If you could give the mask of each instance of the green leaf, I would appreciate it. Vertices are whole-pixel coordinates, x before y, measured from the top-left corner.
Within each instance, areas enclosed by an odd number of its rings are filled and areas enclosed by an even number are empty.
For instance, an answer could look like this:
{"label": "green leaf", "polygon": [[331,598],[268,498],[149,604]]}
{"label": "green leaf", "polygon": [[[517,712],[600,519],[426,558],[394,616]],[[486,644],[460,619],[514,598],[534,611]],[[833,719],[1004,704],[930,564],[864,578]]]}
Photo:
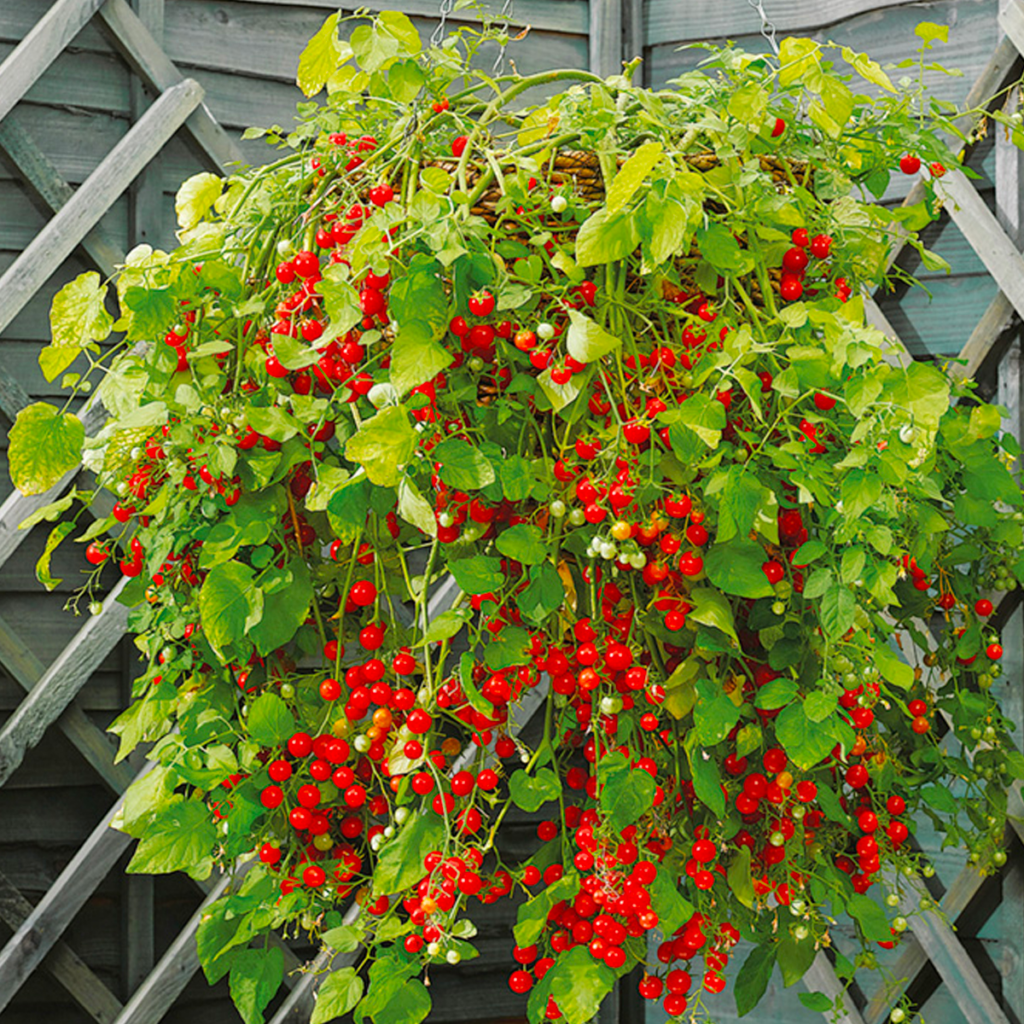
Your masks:
{"label": "green leaf", "polygon": [[180,800],[173,803],[154,817],[126,869],[127,873],[141,873],[154,874],[186,871],[193,879],[202,880],[210,876],[213,864],[212,849],[218,838],[210,811],[201,800]]}
{"label": "green leaf", "polygon": [[[709,448],[716,448],[720,442],[722,430],[725,428],[727,420],[725,409],[722,403],[699,392],[695,392],[675,410],[678,421],[693,430]],[[674,424],[670,429],[670,440],[672,435]]]}
{"label": "green leaf", "polygon": [[495,542],[498,551],[510,558],[526,565],[539,565],[548,558],[549,551],[542,532],[536,525],[519,523],[506,529],[499,534]]}
{"label": "green leaf", "polygon": [[787,754],[800,769],[808,770],[821,762],[831,751],[837,742],[830,731],[817,721],[813,721],[807,716],[802,702],[795,702],[784,708],[776,720],[776,735]]}
{"label": "green leaf", "polygon": [[296,720],[285,701],[276,694],[268,692],[259,696],[251,705],[246,721],[250,737],[262,746],[276,747],[282,744],[296,731]]}
{"label": "green leaf", "polygon": [[378,895],[402,892],[423,877],[425,855],[436,849],[443,849],[446,835],[444,820],[432,812],[425,811],[410,818],[393,839],[382,848],[373,877],[373,891]]}
{"label": "green leaf", "polygon": [[760,945],[751,950],[736,978],[734,992],[735,1003],[738,1016],[743,1017],[757,1005],[766,991],[775,965],[776,949],[775,945]]}
{"label": "green leaf", "polygon": [[937,429],[941,416],[949,409],[950,393],[950,382],[940,369],[930,363],[915,361],[905,370],[894,370],[887,379],[883,388],[883,398],[891,403],[898,409],[909,411],[913,416],[916,424],[931,429]]}
{"label": "green leaf", "polygon": [[494,482],[496,478],[495,472],[491,464],[477,447],[460,438],[448,438],[435,447],[430,453],[433,461],[440,464],[440,476],[444,482],[459,490],[474,490],[483,488]]}
{"label": "green leaf", "polygon": [[472,615],[471,610],[464,608],[447,610],[432,619],[422,641],[425,644],[434,643],[455,637]]}
{"label": "green leaf", "polygon": [[753,259],[749,253],[741,247],[731,231],[723,225],[716,222],[707,227],[698,228],[696,233],[697,243],[703,257],[714,268],[724,274],[746,274],[753,268]]}
{"label": "green leaf", "polygon": [[914,672],[912,667],[903,661],[886,643],[878,642],[873,649],[874,661],[876,666],[884,679],[891,683],[904,689],[909,689],[914,683]]}
{"label": "green leaf", "polygon": [[37,580],[50,592],[62,582],[62,578],[56,578],[51,575],[50,566],[53,553],[60,544],[75,528],[75,522],[61,522],[56,525],[49,534],[43,550],[35,566],[35,573]]}
{"label": "green leaf", "polygon": [[407,522],[415,526],[430,536],[437,537],[438,526],[434,508],[421,494],[406,476],[398,484],[398,515]]}
{"label": "green leaf", "polygon": [[727,881],[730,888],[740,903],[749,908],[753,908],[755,895],[751,871],[751,853],[748,847],[742,845],[732,857],[727,872]]}
{"label": "green leaf", "polygon": [[793,84],[819,69],[821,59],[819,43],[807,38],[786,37],[781,41],[779,51],[779,61],[780,65],[779,78],[780,84],[785,87]]}
{"label": "green leaf", "polygon": [[410,104],[426,83],[426,77],[423,71],[415,60],[409,59],[391,66],[387,74],[388,88],[392,96],[399,104]]}
{"label": "green leaf", "polygon": [[300,426],[295,418],[283,410],[275,406],[266,407],[250,406],[246,409],[246,417],[251,428],[262,435],[280,442],[287,441],[300,432]]}
{"label": "green leaf", "polygon": [[399,42],[403,55],[414,56],[422,51],[422,43],[419,34],[409,17],[400,11],[388,10],[380,13],[377,22],[379,29],[385,31]]}
{"label": "green leaf", "polygon": [[740,709],[717,681],[702,678],[697,681],[696,688],[699,698],[694,708],[694,720],[699,742],[706,746],[712,746],[722,741],[737,723],[740,716]]}
{"label": "green leaf", "polygon": [[184,230],[195,228],[205,217],[223,190],[223,179],[217,175],[207,172],[202,172],[188,178],[179,188],[175,200],[175,210],[179,226]]}
{"label": "green leaf", "polygon": [[504,585],[505,579],[498,559],[481,555],[474,555],[467,558],[450,561],[448,568],[459,587],[465,594],[474,595],[499,590]]}
{"label": "green leaf", "polygon": [[653,192],[648,192],[643,224],[644,228],[644,237],[649,246],[651,257],[656,265],[660,265],[671,257],[689,249],[692,239],[688,211],[681,203],[670,200],[663,200]]}
{"label": "green leaf", "polygon": [[233,958],[230,970],[229,982],[231,997],[245,1024],[263,1024],[264,1012],[283,981],[284,964],[283,951],[278,947],[271,946],[264,949],[247,949],[239,951]]}
{"label": "green leaf", "polygon": [[883,485],[881,479],[871,471],[857,468],[849,471],[843,479],[841,487],[841,496],[843,503],[843,514],[850,521],[860,519],[866,511],[878,503],[882,493]]}
{"label": "green leaf", "polygon": [[509,777],[509,789],[512,800],[520,808],[530,813],[537,812],[544,803],[558,799],[561,789],[559,778],[552,769],[545,767],[537,770],[534,776],[530,776],[525,770],[518,770]]}
{"label": "green leaf", "polygon": [[[315,284],[317,292],[324,297],[324,306],[330,320],[329,334],[335,337],[342,335],[360,323],[363,315],[359,305],[357,292],[347,276],[348,271],[337,264],[329,264],[324,271],[324,278]],[[322,346],[327,343],[322,336],[317,343]]]}
{"label": "green leaf", "polygon": [[551,909],[561,900],[570,899],[579,891],[579,877],[571,870],[561,879],[554,884],[545,888],[541,892],[519,907],[516,924],[513,929],[514,938],[518,945],[524,947],[532,944],[543,932]]}
{"label": "green leaf", "polygon": [[838,704],[838,697],[834,694],[816,690],[807,695],[803,703],[805,716],[812,722],[817,723],[823,722],[834,713]]}
{"label": "green leaf", "polygon": [[297,73],[297,85],[307,97],[313,96],[322,89],[342,58],[342,53],[337,36],[337,29],[339,14],[336,12],[328,17],[320,28],[307,44],[300,55]]}
{"label": "green leaf", "polygon": [[781,677],[768,682],[758,690],[755,702],[756,707],[760,709],[773,710],[785,707],[798,695],[798,684],[793,680],[785,677]]}
{"label": "green leaf", "polygon": [[638,247],[640,240],[635,217],[625,211],[610,213],[606,208],[600,207],[581,225],[576,238],[576,262],[581,267],[595,266],[614,262],[625,258]]}
{"label": "green leaf", "polygon": [[323,1024],[349,1013],[361,999],[363,994],[363,981],[353,967],[345,967],[328,975],[317,992],[316,1001],[310,1024]]}
{"label": "green leaf", "polygon": [[882,908],[872,899],[868,895],[856,894],[847,900],[846,910],[857,921],[864,936],[869,941],[891,941],[892,935],[890,922]]}
{"label": "green leaf", "polygon": [[865,54],[858,54],[845,45],[842,49],[842,56],[862,77],[889,92],[895,92],[896,90],[891,81],[877,62],[871,59]]}
{"label": "green leaf", "polygon": [[263,611],[263,593],[254,583],[254,570],[235,560],[213,567],[204,581],[199,594],[199,609],[205,637],[218,655],[225,659],[227,649],[236,641],[242,640],[250,629],[259,621]]}
{"label": "green leaf", "polygon": [[919,23],[915,29],[915,34],[923,40],[924,48],[931,48],[931,44],[937,39],[945,43],[948,42],[949,30],[948,25],[925,21]]}
{"label": "green leaf", "polygon": [[610,334],[596,323],[577,311],[569,309],[570,324],[567,336],[567,349],[570,356],[580,362],[585,363],[594,362],[622,345],[621,339]]}
{"label": "green leaf", "polygon": [[656,782],[648,772],[634,769],[627,758],[619,751],[603,757],[598,765],[598,784],[600,791],[600,806],[616,830],[621,831],[638,820],[652,807],[655,796]]}
{"label": "green leaf", "polygon": [[790,933],[786,933],[778,944],[776,958],[779,965],[785,987],[790,987],[802,978],[813,962],[816,955],[815,942],[810,936],[802,940],[798,940]]}
{"label": "green leaf", "polygon": [[827,1013],[833,1008],[833,1002],[825,993],[819,992],[800,992],[799,998],[802,1004],[810,1010],[821,1013]]}
{"label": "green leaf", "polygon": [[722,790],[720,773],[717,759],[707,752],[699,745],[695,731],[691,731],[684,742],[684,746],[690,766],[695,795],[721,819],[725,817],[725,796]]}
{"label": "green leaf", "polygon": [[498,671],[525,664],[529,659],[529,651],[531,644],[530,634],[526,630],[515,627],[506,627],[486,645],[484,657],[485,664],[494,671]]}
{"label": "green leaf", "polygon": [[613,179],[606,196],[606,207],[610,213],[615,213],[628,203],[651,171],[659,161],[663,153],[663,145],[659,142],[649,142],[641,145],[626,161]]}
{"label": "green leaf", "polygon": [[602,962],[596,961],[590,954],[585,945],[579,945],[557,959],[550,972],[552,976],[550,990],[567,1024],[588,1024],[597,1014],[604,999],[613,988],[616,978],[615,973]]}
{"label": "green leaf", "polygon": [[860,578],[866,562],[866,554],[863,548],[859,546],[854,546],[843,552],[841,562],[840,577],[843,583],[850,585]]}
{"label": "green leaf", "polygon": [[704,560],[706,573],[709,580],[724,593],[747,598],[760,598],[773,596],[774,590],[762,567],[766,559],[765,551],[756,541],[744,540],[731,540],[725,544],[717,543],[708,550]]}
{"label": "green leaf", "polygon": [[730,115],[741,122],[753,131],[757,130],[764,118],[770,98],[769,94],[758,82],[748,82],[737,89],[730,97],[727,108]]}
{"label": "green leaf", "polygon": [[572,403],[580,394],[582,390],[581,375],[574,375],[566,384],[556,384],[552,378],[552,369],[550,367],[536,378],[536,383],[550,403],[553,411],[558,412]]}
{"label": "green leaf", "polygon": [[750,473],[745,471],[743,466],[735,465],[729,471],[719,492],[719,523],[716,535],[716,543],[721,544],[737,536],[745,541],[754,524],[758,511],[765,499],[767,489]]}
{"label": "green leaf", "polygon": [[676,883],[669,870],[659,870],[655,880],[648,888],[651,899],[651,906],[658,915],[660,928],[662,934],[669,935],[690,919],[694,912],[694,908],[680,893]]}
{"label": "green leaf", "polygon": [[91,344],[105,340],[112,330],[113,318],[105,309],[106,286],[101,284],[100,274],[91,271],[82,274],[64,286],[54,297],[50,313],[51,343],[40,351],[39,362],[46,379],[52,381],[72,364],[82,350]]}
{"label": "green leaf", "polygon": [[726,598],[716,591],[705,587],[697,587],[689,594],[694,607],[688,614],[688,621],[708,625],[721,630],[738,642],[731,606]]}
{"label": "green leaf", "polygon": [[390,382],[401,397],[410,390],[429,381],[451,364],[453,357],[434,337],[430,326],[422,321],[414,321],[401,324],[391,350]]}
{"label": "green leaf", "polygon": [[545,561],[529,570],[529,582],[526,588],[517,594],[516,601],[521,612],[527,619],[537,625],[543,624],[550,615],[561,607],[564,602],[565,594],[563,582],[556,569],[550,562]]}
{"label": "green leaf", "polygon": [[853,626],[857,602],[854,594],[848,586],[834,583],[822,596],[819,607],[819,616],[822,628],[828,639],[839,639]]}
{"label": "green leaf", "polygon": [[305,621],[314,595],[308,566],[304,559],[298,558],[286,564],[292,575],[292,581],[287,588],[264,596],[264,605],[261,618],[252,627],[249,634],[261,656],[266,656],[291,640]]}
{"label": "green leaf", "polygon": [[45,403],[34,403],[19,411],[9,434],[8,468],[14,486],[24,495],[42,494],[55,485],[65,473],[79,465],[85,435],[84,426],[77,416],[70,413],[62,413],[52,405]]}
{"label": "green leaf", "polygon": [[359,927],[348,925],[343,925],[328,930],[322,934],[321,939],[324,943],[336,951],[342,953],[355,951],[361,944],[365,936],[365,931]]}
{"label": "green leaf", "polygon": [[346,442],[345,453],[347,458],[362,465],[370,481],[378,486],[389,487],[397,486],[402,476],[401,470],[411,459],[417,443],[417,435],[409,421],[408,414],[404,406],[387,407],[364,422],[353,436]]}

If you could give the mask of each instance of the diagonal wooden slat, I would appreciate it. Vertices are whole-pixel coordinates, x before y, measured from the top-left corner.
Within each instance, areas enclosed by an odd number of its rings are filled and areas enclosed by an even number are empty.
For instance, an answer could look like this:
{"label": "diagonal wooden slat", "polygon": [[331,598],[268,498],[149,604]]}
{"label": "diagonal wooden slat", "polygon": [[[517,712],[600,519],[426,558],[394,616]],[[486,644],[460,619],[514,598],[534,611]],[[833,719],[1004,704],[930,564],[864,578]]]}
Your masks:
{"label": "diagonal wooden slat", "polygon": [[1024,54],[1024,4],[1017,0],[1010,0],[1010,2],[1000,5],[1001,9],[998,16],[999,26],[1002,31],[1015,47],[1018,52]]}
{"label": "diagonal wooden slat", "polygon": [[[10,162],[22,177],[26,185],[54,212],[58,211],[74,196],[74,191],[34,141],[15,114],[10,114],[0,125],[0,149],[4,150]],[[89,257],[106,276],[113,275],[117,265],[124,262],[124,252],[98,226],[91,229],[82,240],[81,246]]]}
{"label": "diagonal wooden slat", "polygon": [[842,984],[839,980],[831,963],[823,951],[819,951],[802,980],[808,990],[821,992],[834,1001],[840,999],[843,1010],[837,1015],[830,1010],[827,1014],[828,1020],[835,1024],[865,1024],[864,1018],[853,1005]]}
{"label": "diagonal wooden slat", "polygon": [[[59,938],[131,842],[131,837],[111,827],[111,820],[123,807],[123,796],[102,819],[43,897],[0,951],[0,1014]],[[147,762],[137,777],[141,778],[154,766]]]}
{"label": "diagonal wooden slat", "polygon": [[128,609],[116,600],[127,581],[126,577],[119,582],[105,600],[101,614],[90,618],[39,680],[26,698],[0,729],[0,785],[6,782],[20,764],[26,752],[37,744],[47,729],[61,714],[123,634],[127,625]]}
{"label": "diagonal wooden slat", "polygon": [[[112,1024],[123,1009],[122,1004],[79,956],[64,941],[58,941],[42,961],[42,966],[68,993],[97,1024]],[[18,928],[32,911],[32,906],[4,875],[0,874],[0,918],[12,931]]]}
{"label": "diagonal wooden slat", "polygon": [[0,65],[0,121],[4,118],[85,25],[104,0],[57,0],[19,44]]}
{"label": "diagonal wooden slat", "polygon": [[[181,73],[162,49],[141,19],[131,9],[125,0],[106,0],[98,13],[110,36],[112,42],[139,77],[155,92],[164,92],[185,81]],[[247,164],[245,156],[237,144],[218,123],[204,104],[200,104],[184,122],[184,127],[210,163],[212,170],[223,171],[230,163]]]}
{"label": "diagonal wooden slat", "polygon": [[[113,793],[120,795],[130,785],[135,773],[126,762],[113,764],[115,747],[101,729],[94,724],[76,700],[72,700],[57,719],[55,724],[80,753]],[[4,619],[0,617],[0,662],[10,675],[26,692],[30,692],[45,673],[45,667],[21,640]]]}
{"label": "diagonal wooden slat", "polygon": [[69,200],[0,278],[0,333],[6,328],[91,229],[146,165],[160,150],[202,100],[204,90],[195,80],[187,79],[162,94],[145,115],[118,143]]}

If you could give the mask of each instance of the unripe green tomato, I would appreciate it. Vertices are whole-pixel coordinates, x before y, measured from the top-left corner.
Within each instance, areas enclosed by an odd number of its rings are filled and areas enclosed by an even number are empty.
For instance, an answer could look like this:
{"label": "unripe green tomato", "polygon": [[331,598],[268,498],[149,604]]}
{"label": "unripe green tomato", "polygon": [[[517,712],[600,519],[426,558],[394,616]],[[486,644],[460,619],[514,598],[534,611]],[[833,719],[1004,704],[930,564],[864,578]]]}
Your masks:
{"label": "unripe green tomato", "polygon": [[986,672],[987,673],[980,673],[977,678],[978,684],[982,690],[986,690],[990,688],[993,682],[993,678],[991,674]]}
{"label": "unripe green tomato", "polygon": [[103,603],[100,601],[91,601],[89,604],[89,611],[91,615],[96,616],[100,615],[103,611]]}
{"label": "unripe green tomato", "polygon": [[564,501],[557,499],[550,503],[549,510],[551,515],[556,518],[561,518],[565,515],[567,510]]}
{"label": "unripe green tomato", "polygon": [[930,864],[926,864],[922,869],[922,873],[925,878],[930,878],[934,876],[935,872],[934,866]]}
{"label": "unripe green tomato", "polygon": [[774,590],[777,597],[781,599],[785,599],[792,595],[792,585],[790,581],[783,579],[774,585]]}
{"label": "unripe green tomato", "polygon": [[920,898],[919,904],[919,908],[923,913],[934,908],[934,903],[929,897]]}
{"label": "unripe green tomato", "polygon": [[810,936],[810,930],[808,926],[804,924],[800,924],[793,929],[792,934],[797,941],[804,941]]}
{"label": "unripe green tomato", "polygon": [[899,905],[900,899],[898,893],[889,893],[885,898],[886,905],[890,907],[895,907]]}
{"label": "unripe green tomato", "polygon": [[773,831],[769,837],[769,843],[775,847],[782,847],[785,843],[785,835],[780,831]]}
{"label": "unripe green tomato", "polygon": [[458,964],[461,960],[461,954],[458,949],[452,949],[447,951],[445,958],[448,963],[452,965]]}
{"label": "unripe green tomato", "polygon": [[902,1024],[906,1019],[906,1012],[900,1007],[895,1007],[891,1012],[889,1017],[891,1024]]}
{"label": "unripe green tomato", "polygon": [[285,259],[289,258],[295,252],[293,243],[287,239],[282,239],[278,241],[276,248],[278,255]]}
{"label": "unripe green tomato", "polygon": [[571,510],[568,517],[571,524],[575,526],[582,525],[585,521],[585,516],[583,510],[577,507]]}
{"label": "unripe green tomato", "polygon": [[898,916],[893,919],[892,924],[893,929],[898,933],[904,932],[908,926],[908,922],[906,918],[902,916]]}
{"label": "unripe green tomato", "polygon": [[551,199],[551,208],[554,213],[562,213],[568,208],[568,202],[565,196],[557,195]]}
{"label": "unripe green tomato", "polygon": [[993,853],[992,862],[996,867],[1001,867],[1005,865],[1007,861],[1007,853],[1003,850],[998,850]]}
{"label": "unripe green tomato", "polygon": [[774,601],[771,609],[774,615],[780,616],[784,614],[786,610],[786,605],[782,600]]}
{"label": "unripe green tomato", "polygon": [[796,899],[791,902],[790,907],[790,912],[795,916],[801,916],[806,912],[807,908],[806,902],[801,899]]}
{"label": "unripe green tomato", "polygon": [[286,700],[292,700],[295,696],[295,686],[289,683],[285,683],[280,686],[280,696]]}

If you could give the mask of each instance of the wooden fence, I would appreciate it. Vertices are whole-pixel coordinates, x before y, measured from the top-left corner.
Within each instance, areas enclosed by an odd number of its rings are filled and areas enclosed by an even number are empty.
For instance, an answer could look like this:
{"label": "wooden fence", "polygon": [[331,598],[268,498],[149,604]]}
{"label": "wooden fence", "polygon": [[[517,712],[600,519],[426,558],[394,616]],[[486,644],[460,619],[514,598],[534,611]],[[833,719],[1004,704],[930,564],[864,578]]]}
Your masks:
{"label": "wooden fence", "polygon": [[[170,244],[171,198],[178,182],[201,167],[221,172],[233,163],[265,160],[263,144],[239,142],[239,130],[249,124],[288,123],[297,94],[291,84],[298,52],[334,4],[324,0],[1,0],[0,22],[0,412],[9,422],[28,401],[54,393],[35,367],[51,296],[68,278],[91,266],[108,274],[138,241]],[[123,609],[109,593],[102,613],[80,627],[59,609],[67,589],[45,596],[30,572],[42,538],[17,526],[28,514],[74,482],[73,472],[48,495],[29,499],[10,494],[0,508],[0,713],[7,715],[0,732],[0,917],[12,934],[0,950],[0,1013],[5,1021],[96,1022],[233,1021],[222,984],[211,993],[197,974],[194,933],[202,909],[226,884],[122,876],[121,864],[130,840],[108,826],[119,798],[143,763],[113,765],[113,747],[103,728],[126,701],[134,668]],[[901,359],[956,354],[1012,412],[1021,435],[1020,321],[1024,313],[1021,153],[992,134],[968,156],[984,173],[978,186],[952,172],[938,185],[947,211],[929,242],[955,264],[951,280],[934,282],[935,310],[900,292],[868,302],[873,322],[904,343]],[[909,935],[889,963],[894,985],[851,990],[842,1024],[881,1024],[901,992],[942,1009],[941,1024],[1018,1024],[1024,1016],[1022,857],[1015,838],[1012,858],[994,880],[938,855],[942,914],[915,915]],[[708,4],[676,0],[516,0],[514,19],[532,24],[531,42],[515,58],[521,72],[563,64],[613,73],[624,58],[642,51],[648,84],[660,84],[690,66],[698,56],[677,46],[698,38],[731,36],[760,50],[759,20],[745,0]],[[892,0],[780,0],[766,3],[779,31],[841,38],[883,57],[905,53],[915,20],[925,17],[969,28],[954,56],[983,98],[1019,77],[1024,63],[1024,0],[1012,0],[998,13],[993,0],[939,0],[924,7]],[[522,1013],[505,985],[508,912],[485,922],[481,974],[442,972],[435,984],[437,1021],[492,1020]],[[1021,614],[1013,595],[1003,600],[993,621],[1014,623],[1005,635],[1011,717],[1022,720]],[[307,1020],[315,987],[312,976],[294,973],[270,1013],[274,1024]],[[760,1020],[813,1020],[814,1015],[773,992]],[[822,952],[805,983],[831,995],[841,989],[829,958]],[[398,6],[429,32],[438,8],[434,0],[402,0]],[[639,1021],[644,1013],[625,991],[602,1015],[608,1020]],[[973,940],[993,908],[1004,918],[994,941]],[[963,82],[936,81],[950,97],[965,98]],[[314,951],[284,948],[290,970]],[[58,557],[58,575],[76,576],[74,558]],[[917,201],[921,184],[904,197],[894,190],[886,201]],[[1015,828],[1024,833],[1024,809],[1017,791]]]}

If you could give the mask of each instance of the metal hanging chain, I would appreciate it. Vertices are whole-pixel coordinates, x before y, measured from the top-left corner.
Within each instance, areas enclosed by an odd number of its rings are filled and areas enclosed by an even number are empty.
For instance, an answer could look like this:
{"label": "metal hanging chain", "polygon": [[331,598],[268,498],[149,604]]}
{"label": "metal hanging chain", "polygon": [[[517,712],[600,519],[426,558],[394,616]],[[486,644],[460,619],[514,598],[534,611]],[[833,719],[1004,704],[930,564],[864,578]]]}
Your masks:
{"label": "metal hanging chain", "polygon": [[763,5],[763,0],[747,0],[749,6],[759,14],[761,19],[761,23],[760,34],[768,43],[773,53],[777,56],[779,53],[779,49],[776,39],[776,26],[769,20]]}
{"label": "metal hanging chain", "polygon": [[441,0],[439,10],[439,21],[430,38],[430,42],[432,46],[438,46],[444,40],[447,17],[452,13],[455,4],[455,0]]}
{"label": "metal hanging chain", "polygon": [[[508,39],[506,37],[506,41],[504,45],[499,45],[499,50],[492,68],[492,76],[500,76],[504,71]],[[513,15],[514,7],[514,0],[505,0],[498,18],[503,20],[503,30],[507,37],[510,21]]]}

